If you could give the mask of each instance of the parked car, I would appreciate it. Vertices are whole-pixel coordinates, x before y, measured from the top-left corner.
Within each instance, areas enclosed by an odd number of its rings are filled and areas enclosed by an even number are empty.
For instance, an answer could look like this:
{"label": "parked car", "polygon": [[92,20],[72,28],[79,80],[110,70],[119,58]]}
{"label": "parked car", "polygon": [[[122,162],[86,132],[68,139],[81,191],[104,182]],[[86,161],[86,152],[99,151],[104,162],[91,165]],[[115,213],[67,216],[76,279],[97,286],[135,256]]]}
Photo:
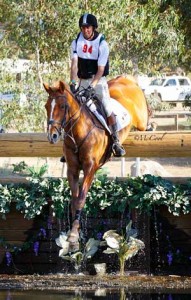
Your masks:
{"label": "parked car", "polygon": [[0,100],[7,101],[9,102],[13,100],[15,96],[13,93],[9,92],[3,92],[5,93],[0,93]]}
{"label": "parked car", "polygon": [[8,103],[14,100],[15,99],[19,99],[19,103],[22,104],[26,101],[26,95],[23,93],[21,93],[17,95],[15,93],[11,92],[3,92],[5,93],[0,93],[0,102],[1,100],[4,101],[6,104],[6,102]]}
{"label": "parked car", "polygon": [[144,91],[144,92],[146,96],[153,95],[157,95],[161,100],[162,101],[171,101],[169,102],[178,101],[184,101],[185,99],[185,95],[190,92],[191,92],[191,82],[189,78],[184,76],[169,76],[162,78],[158,78],[152,81],[149,85]]}

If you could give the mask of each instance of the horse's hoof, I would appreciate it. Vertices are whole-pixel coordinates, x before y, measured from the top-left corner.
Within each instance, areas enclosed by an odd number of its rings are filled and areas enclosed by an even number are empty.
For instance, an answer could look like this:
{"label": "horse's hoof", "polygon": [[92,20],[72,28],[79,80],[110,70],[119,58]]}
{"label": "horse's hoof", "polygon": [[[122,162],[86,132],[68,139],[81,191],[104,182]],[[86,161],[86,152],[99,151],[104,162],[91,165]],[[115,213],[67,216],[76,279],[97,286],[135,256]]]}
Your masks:
{"label": "horse's hoof", "polygon": [[70,242],[69,246],[69,250],[70,252],[74,252],[79,251],[80,247],[80,246],[79,242]]}
{"label": "horse's hoof", "polygon": [[79,242],[79,234],[77,231],[76,233],[71,231],[69,231],[67,241],[70,243],[75,243]]}

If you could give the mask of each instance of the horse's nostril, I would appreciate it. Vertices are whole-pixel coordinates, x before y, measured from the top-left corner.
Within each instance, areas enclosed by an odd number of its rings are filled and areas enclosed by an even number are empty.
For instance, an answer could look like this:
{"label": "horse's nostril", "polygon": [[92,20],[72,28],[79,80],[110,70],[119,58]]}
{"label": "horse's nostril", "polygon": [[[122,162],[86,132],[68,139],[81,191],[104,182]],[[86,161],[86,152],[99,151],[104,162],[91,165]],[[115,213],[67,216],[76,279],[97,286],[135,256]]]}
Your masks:
{"label": "horse's nostril", "polygon": [[57,139],[57,134],[53,134],[52,138],[55,139]]}

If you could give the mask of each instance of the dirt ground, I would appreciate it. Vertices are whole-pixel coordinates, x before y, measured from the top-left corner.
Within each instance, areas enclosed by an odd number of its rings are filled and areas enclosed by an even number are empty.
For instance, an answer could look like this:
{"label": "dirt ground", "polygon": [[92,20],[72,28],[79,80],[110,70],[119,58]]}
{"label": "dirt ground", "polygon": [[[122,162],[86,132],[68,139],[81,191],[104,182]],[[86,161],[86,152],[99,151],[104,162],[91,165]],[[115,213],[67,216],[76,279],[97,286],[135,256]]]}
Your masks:
{"label": "dirt ground", "polygon": [[[191,177],[191,158],[141,158],[140,160],[135,158],[127,158],[119,159],[113,158],[102,168],[102,172],[106,173],[110,177],[125,177],[129,175],[134,177],[135,171],[137,175],[148,173],[165,177]],[[47,176],[56,177],[66,177],[66,165],[60,162],[58,158],[47,158],[49,159],[41,158],[0,158],[0,177],[9,177],[16,176],[12,173],[13,169],[13,164],[17,164],[23,160],[29,166],[33,166],[37,169],[47,163],[48,165],[48,169]]]}

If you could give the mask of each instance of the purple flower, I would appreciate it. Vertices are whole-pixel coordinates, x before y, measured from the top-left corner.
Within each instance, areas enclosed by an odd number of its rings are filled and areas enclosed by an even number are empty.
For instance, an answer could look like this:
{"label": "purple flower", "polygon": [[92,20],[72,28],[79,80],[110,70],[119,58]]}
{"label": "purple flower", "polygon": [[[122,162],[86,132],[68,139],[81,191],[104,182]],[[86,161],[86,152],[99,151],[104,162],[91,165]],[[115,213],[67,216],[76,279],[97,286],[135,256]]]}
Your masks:
{"label": "purple flower", "polygon": [[38,256],[39,248],[39,241],[35,241],[37,242],[34,242],[33,247],[34,252],[36,256]]}
{"label": "purple flower", "polygon": [[47,222],[47,226],[49,230],[52,229],[52,222],[51,217],[49,217]]}
{"label": "purple flower", "polygon": [[41,236],[42,234],[43,238],[46,238],[46,230],[44,228],[40,228],[40,232],[39,232],[38,236]]}
{"label": "purple flower", "polygon": [[11,300],[12,298],[10,291],[8,291],[6,296],[6,300]]}
{"label": "purple flower", "polygon": [[176,251],[177,256],[178,255],[180,254],[180,250],[178,248]]}
{"label": "purple flower", "polygon": [[10,265],[12,261],[12,256],[10,252],[8,251],[6,251],[6,258],[7,266],[11,266]]}
{"label": "purple flower", "polygon": [[100,240],[102,239],[103,234],[100,232],[98,232],[97,235],[97,239]]}
{"label": "purple flower", "polygon": [[168,296],[168,300],[173,300],[172,295],[170,293]]}
{"label": "purple flower", "polygon": [[172,263],[173,259],[173,255],[170,251],[167,255],[168,263],[169,267]]}

